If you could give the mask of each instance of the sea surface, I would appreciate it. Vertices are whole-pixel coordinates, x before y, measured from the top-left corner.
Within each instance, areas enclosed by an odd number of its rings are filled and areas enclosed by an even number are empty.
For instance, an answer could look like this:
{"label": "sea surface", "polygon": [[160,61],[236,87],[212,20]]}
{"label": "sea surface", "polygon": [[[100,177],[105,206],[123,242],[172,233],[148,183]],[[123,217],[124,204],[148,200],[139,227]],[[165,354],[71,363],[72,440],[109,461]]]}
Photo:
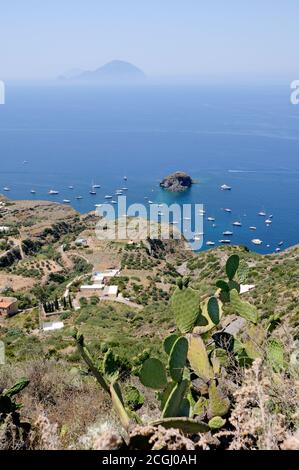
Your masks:
{"label": "sea surface", "polygon": [[[277,87],[237,87],[165,85],[151,85],[135,88],[66,86],[54,84],[6,84],[6,104],[0,107],[0,193],[4,193],[3,188],[8,186],[11,190],[4,194],[13,199],[46,199],[59,202],[69,198],[73,207],[83,213],[94,209],[96,203],[103,203],[106,194],[114,196],[116,189],[127,187],[128,204],[139,202],[148,205],[146,197],[156,203],[203,204],[206,211],[204,223],[204,249],[208,240],[219,244],[219,239],[230,238],[233,244],[243,244],[260,253],[273,253],[282,240],[284,249],[299,242],[299,106],[291,105],[289,85]],[[159,179],[176,170],[186,171],[199,183],[183,194],[171,194],[159,188]],[[257,215],[261,211],[273,216],[271,226],[266,226],[264,217]],[[102,185],[95,197],[89,194],[92,184]],[[260,238],[264,243],[257,247],[250,242],[254,238]],[[220,191],[221,184],[231,185],[232,191]],[[233,237],[224,237],[222,231],[233,230]],[[50,188],[60,192],[57,196],[48,196]],[[209,216],[215,217],[215,226],[205,219]],[[232,227],[233,221],[240,221],[243,227]],[[257,226],[255,233],[249,230],[249,226]],[[224,212],[223,208],[231,208],[231,213]],[[29,193],[34,188],[36,195]],[[83,200],[75,199],[80,194]]]}

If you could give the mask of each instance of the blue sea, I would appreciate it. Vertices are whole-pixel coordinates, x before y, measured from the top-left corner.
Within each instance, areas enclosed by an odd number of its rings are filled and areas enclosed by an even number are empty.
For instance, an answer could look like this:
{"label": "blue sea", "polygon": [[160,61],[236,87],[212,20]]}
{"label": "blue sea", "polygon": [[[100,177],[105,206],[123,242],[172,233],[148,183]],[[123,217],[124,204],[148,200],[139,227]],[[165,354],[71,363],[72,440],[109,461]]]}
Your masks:
{"label": "blue sea", "polygon": [[[104,195],[114,195],[116,189],[126,186],[128,203],[146,203],[145,196],[157,203],[203,203],[207,216],[215,217],[215,226],[204,220],[205,243],[208,239],[218,244],[224,230],[233,230],[232,243],[243,244],[260,253],[274,253],[280,241],[284,242],[282,249],[299,243],[298,221],[299,217],[299,106],[291,105],[289,86],[231,87],[184,85],[151,85],[134,88],[107,88],[92,86],[66,86],[55,84],[8,84],[6,88],[6,104],[0,107],[0,194],[5,186],[11,189],[6,195],[13,199],[47,199],[59,202],[69,198],[73,207],[83,213],[94,209],[95,204],[104,202]],[[158,182],[164,176],[176,170],[186,171],[199,182],[184,194],[170,194],[160,189]],[[257,215],[262,210],[273,217],[271,226],[266,226],[264,218]],[[88,194],[92,183],[102,185],[95,196]],[[263,244],[257,247],[250,242],[254,237],[263,240]],[[232,191],[220,191],[221,184],[231,185]],[[49,189],[60,191],[58,196],[48,196]],[[242,223],[242,227],[232,227],[232,222],[238,220]],[[249,231],[249,226],[257,226],[256,232]],[[223,208],[230,208],[232,212],[227,214]],[[36,195],[29,194],[31,189],[36,190]],[[82,200],[74,199],[81,194]]]}

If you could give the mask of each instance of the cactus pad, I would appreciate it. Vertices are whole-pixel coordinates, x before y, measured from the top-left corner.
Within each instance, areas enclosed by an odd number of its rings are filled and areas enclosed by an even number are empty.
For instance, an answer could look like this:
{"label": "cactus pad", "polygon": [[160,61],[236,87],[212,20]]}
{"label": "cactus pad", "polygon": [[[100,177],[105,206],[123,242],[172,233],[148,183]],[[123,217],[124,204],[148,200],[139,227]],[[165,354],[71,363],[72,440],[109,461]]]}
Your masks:
{"label": "cactus pad", "polygon": [[144,386],[152,388],[156,390],[163,389],[167,386],[167,378],[165,368],[161,361],[155,358],[149,358],[143,363],[140,373],[140,381]]}
{"label": "cactus pad", "polygon": [[174,344],[179,337],[177,334],[173,334],[168,336],[164,339],[163,346],[165,351],[167,355],[169,355],[172,348]]}
{"label": "cactus pad", "polygon": [[208,414],[208,418],[210,419],[216,416],[220,416],[221,417],[227,414],[230,406],[230,402],[228,398],[223,393],[219,386],[217,386],[214,379],[209,386],[209,399]]}
{"label": "cactus pad", "polygon": [[233,289],[230,293],[230,302],[232,307],[240,316],[253,323],[256,324],[258,319],[258,314],[257,310],[254,306],[247,302],[241,300],[237,290]]}
{"label": "cactus pad", "polygon": [[124,407],[124,403],[118,383],[112,383],[110,386],[110,390],[112,402],[113,406],[119,417],[122,425],[125,429],[128,429],[130,424],[130,419]]}
{"label": "cactus pad", "polygon": [[174,313],[176,323],[179,330],[183,334],[187,333],[191,331],[198,317],[200,312],[199,305],[199,294],[193,289],[189,287],[184,287],[181,289],[178,287],[175,291],[171,299],[171,306]]}
{"label": "cactus pad", "polygon": [[168,365],[169,365],[169,371],[172,379],[176,382],[181,382],[183,374],[186,363],[188,350],[188,340],[182,336],[177,339],[173,345],[170,353]]}
{"label": "cactus pad", "polygon": [[188,388],[188,383],[190,383],[186,380],[183,380],[176,385],[171,392],[165,404],[162,414],[163,418],[175,417],[178,416],[181,404],[186,392]]}
{"label": "cactus pad", "polygon": [[218,325],[218,324],[220,320],[220,308],[219,303],[216,297],[211,297],[208,301],[207,310],[210,318],[214,325]]}
{"label": "cactus pad", "polygon": [[211,430],[217,430],[221,428],[225,425],[226,421],[226,420],[219,416],[216,416],[211,419],[210,419],[208,424]]}
{"label": "cactus pad", "polygon": [[284,350],[283,345],[278,339],[274,338],[270,338],[268,342],[267,349],[267,357],[271,365],[275,371],[278,371],[282,369],[284,365]]}
{"label": "cactus pad", "polygon": [[205,345],[201,337],[197,335],[192,334],[188,336],[189,345],[188,354],[188,359],[193,370],[197,375],[207,381],[214,376],[212,367],[211,367]]}
{"label": "cactus pad", "polygon": [[226,273],[230,281],[233,280],[234,277],[238,269],[240,260],[238,255],[233,255],[229,257],[226,263]]}
{"label": "cactus pad", "polygon": [[167,418],[149,423],[154,426],[162,426],[167,429],[171,428],[180,429],[183,433],[188,434],[204,433],[209,431],[210,429],[206,423],[194,420],[190,418],[180,417],[182,418]]}

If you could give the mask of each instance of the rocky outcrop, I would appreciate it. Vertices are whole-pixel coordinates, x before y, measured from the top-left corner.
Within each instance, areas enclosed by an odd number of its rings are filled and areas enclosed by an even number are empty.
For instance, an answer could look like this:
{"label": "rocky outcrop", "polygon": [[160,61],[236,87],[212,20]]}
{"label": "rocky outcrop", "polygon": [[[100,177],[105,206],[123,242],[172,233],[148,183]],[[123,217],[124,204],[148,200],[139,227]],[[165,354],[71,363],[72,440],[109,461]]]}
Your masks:
{"label": "rocky outcrop", "polygon": [[187,174],[186,173],[177,171],[177,172],[171,174],[167,176],[160,182],[160,186],[165,189],[172,192],[181,192],[186,190],[192,186],[193,182],[192,178]]}

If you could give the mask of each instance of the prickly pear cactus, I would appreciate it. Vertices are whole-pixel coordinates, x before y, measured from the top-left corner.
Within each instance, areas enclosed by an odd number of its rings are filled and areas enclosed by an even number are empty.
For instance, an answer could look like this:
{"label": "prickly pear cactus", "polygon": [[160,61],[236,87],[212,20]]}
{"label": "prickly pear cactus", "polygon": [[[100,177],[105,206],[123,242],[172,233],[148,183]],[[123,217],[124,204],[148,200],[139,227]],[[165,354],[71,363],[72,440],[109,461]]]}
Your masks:
{"label": "prickly pear cactus", "polygon": [[177,287],[171,299],[171,307],[174,313],[176,323],[178,328],[180,332],[184,334],[190,332],[193,328],[195,324],[200,312],[199,301],[199,294],[193,289],[189,287],[185,287],[183,283],[181,287]]}
{"label": "prickly pear cactus", "polygon": [[164,349],[167,355],[169,355],[174,344],[179,337],[177,334],[171,334],[164,339],[163,344]]}
{"label": "prickly pear cactus", "polygon": [[225,416],[228,412],[230,407],[230,403],[229,399],[225,396],[220,387],[216,385],[216,380],[212,380],[209,386],[209,401],[208,410],[207,414],[209,419],[210,419],[216,416],[221,416],[219,417]]}
{"label": "prickly pear cactus", "polygon": [[114,408],[120,419],[122,426],[126,429],[128,429],[130,424],[130,419],[125,409],[124,402],[121,392],[121,390],[118,383],[112,383],[110,386],[110,390],[112,402]]}
{"label": "prickly pear cactus", "polygon": [[103,368],[105,376],[109,381],[110,382],[116,381],[119,375],[119,366],[118,361],[113,352],[110,348],[105,354],[103,362]]}
{"label": "prickly pear cactus", "polygon": [[247,302],[241,300],[237,290],[233,289],[230,293],[230,302],[232,307],[240,316],[253,323],[256,324],[258,320],[258,313],[256,307]]}
{"label": "prickly pear cactus", "polygon": [[226,273],[229,280],[232,281],[238,269],[240,261],[240,259],[238,255],[233,255],[229,257],[226,263]]}
{"label": "prickly pear cactus", "polygon": [[167,429],[168,428],[173,428],[180,429],[183,433],[187,434],[191,434],[204,433],[209,431],[210,429],[206,423],[194,420],[194,419],[183,417],[179,417],[175,418],[167,418],[155,421],[149,424],[156,426],[162,426]]}
{"label": "prickly pear cactus", "polygon": [[169,363],[168,361],[170,375],[172,379],[176,382],[180,382],[182,380],[184,369],[186,364],[188,349],[188,340],[182,336],[177,339],[173,345],[169,357]]}
{"label": "prickly pear cactus", "polygon": [[218,325],[220,321],[220,308],[221,310],[220,304],[217,298],[216,297],[212,297],[208,300],[207,309],[209,317],[214,325]]}
{"label": "prickly pear cactus", "polygon": [[216,416],[211,419],[210,419],[208,424],[210,429],[215,430],[217,430],[221,428],[225,425],[226,421],[226,420],[219,416]]}
{"label": "prickly pear cactus", "polygon": [[155,358],[149,358],[143,363],[140,373],[140,380],[143,385],[147,387],[152,388],[156,390],[163,389],[167,386],[167,380],[166,371],[164,366],[161,361]]}
{"label": "prickly pear cactus", "polygon": [[177,383],[177,384],[172,390],[165,404],[162,414],[163,418],[176,417],[180,415],[180,408],[182,401],[184,398],[188,388],[189,383],[188,380],[182,380],[181,382]]}
{"label": "prickly pear cactus", "polygon": [[284,363],[284,351],[283,344],[276,338],[271,338],[268,340],[267,349],[267,357],[273,369],[278,372],[279,371],[283,369]]}
{"label": "prickly pear cactus", "polygon": [[188,337],[189,346],[188,353],[188,359],[190,363],[191,368],[196,374],[207,382],[209,380],[214,377],[213,369],[210,364],[208,356],[205,345],[202,339],[199,335],[191,334]]}

